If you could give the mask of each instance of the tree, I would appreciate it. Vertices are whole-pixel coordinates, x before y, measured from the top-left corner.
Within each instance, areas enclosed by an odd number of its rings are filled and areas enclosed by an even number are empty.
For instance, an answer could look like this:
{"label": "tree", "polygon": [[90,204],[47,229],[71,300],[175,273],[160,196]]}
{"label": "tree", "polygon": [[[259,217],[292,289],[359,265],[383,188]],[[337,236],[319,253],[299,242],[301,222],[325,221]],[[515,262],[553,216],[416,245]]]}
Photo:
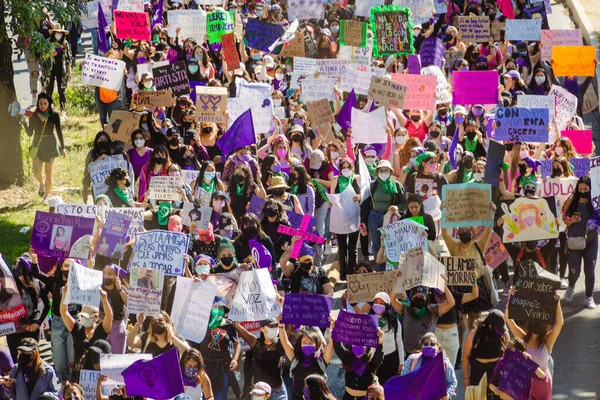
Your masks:
{"label": "tree", "polygon": [[10,116],[8,112],[8,107],[16,98],[12,60],[13,49],[17,46],[17,41],[21,44],[27,42],[27,46],[37,54],[44,58],[50,56],[53,45],[38,32],[40,22],[49,15],[53,15],[53,21],[65,25],[78,17],[84,5],[77,0],[48,1],[42,0],[0,0],[0,159],[2,163],[2,173],[0,173],[0,186],[4,187],[13,184],[22,186],[24,178],[23,158],[23,151],[20,139],[21,127],[18,119]]}

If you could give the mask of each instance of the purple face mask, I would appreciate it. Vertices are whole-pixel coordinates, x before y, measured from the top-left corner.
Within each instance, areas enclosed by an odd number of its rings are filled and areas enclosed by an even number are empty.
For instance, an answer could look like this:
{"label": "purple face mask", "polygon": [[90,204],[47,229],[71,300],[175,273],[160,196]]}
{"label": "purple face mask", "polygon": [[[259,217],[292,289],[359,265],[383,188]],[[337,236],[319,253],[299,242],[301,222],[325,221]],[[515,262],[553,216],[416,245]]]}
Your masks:
{"label": "purple face mask", "polygon": [[385,305],[379,304],[373,304],[372,308],[375,314],[379,315],[379,316],[383,314],[383,311],[384,313],[386,309]]}
{"label": "purple face mask", "polygon": [[316,346],[314,345],[303,345],[301,346],[303,354],[307,356],[313,356],[316,351]]}
{"label": "purple face mask", "polygon": [[138,64],[142,64],[146,63],[147,59],[146,57],[137,57],[136,60]]}
{"label": "purple face mask", "polygon": [[355,356],[355,357],[359,358],[363,356],[365,352],[365,350],[364,346],[362,346],[352,345],[352,352]]}
{"label": "purple face mask", "polygon": [[483,113],[483,109],[482,109],[478,107],[472,109],[472,112],[474,116],[481,116]]}
{"label": "purple face mask", "polygon": [[437,350],[435,347],[427,346],[423,346],[422,349],[422,355],[425,357],[434,357],[436,354]]}

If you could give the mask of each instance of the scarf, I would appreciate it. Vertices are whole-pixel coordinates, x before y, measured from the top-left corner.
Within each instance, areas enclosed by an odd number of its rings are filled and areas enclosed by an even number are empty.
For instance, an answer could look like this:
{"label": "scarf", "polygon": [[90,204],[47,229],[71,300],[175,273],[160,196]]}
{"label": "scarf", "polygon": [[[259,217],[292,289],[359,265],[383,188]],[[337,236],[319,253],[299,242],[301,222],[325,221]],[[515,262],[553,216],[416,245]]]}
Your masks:
{"label": "scarf", "polygon": [[194,387],[194,389],[197,385],[197,379],[190,379],[184,374],[182,374],[183,382],[185,386]]}
{"label": "scarf", "polygon": [[353,183],[354,179],[354,174],[352,174],[348,177],[344,177],[346,176],[340,175],[338,178],[339,192],[342,193],[347,187]]}
{"label": "scarf", "polygon": [[206,191],[211,194],[214,193],[215,185],[215,179],[211,180],[211,182],[210,183],[206,183],[203,178],[201,185],[202,189]]}
{"label": "scarf", "polygon": [[292,194],[297,195],[298,193],[298,185],[292,185],[294,184],[290,185],[291,191]]}
{"label": "scarf", "polygon": [[223,308],[211,308],[209,324],[208,325],[209,329],[215,329],[215,328],[220,326],[222,322],[224,317],[225,311]]}
{"label": "scarf", "polygon": [[421,319],[425,316],[427,309],[426,307],[420,308],[422,309],[417,309],[413,307],[413,311],[417,319]]}
{"label": "scarf", "polygon": [[356,358],[356,356],[353,360],[349,370],[359,376],[362,376],[366,368],[366,365],[362,358]]}
{"label": "scarf", "polygon": [[395,182],[390,178],[385,181],[380,180],[382,179],[377,179],[379,185],[384,192],[388,194],[397,194],[398,192]]}
{"label": "scarf", "polygon": [[376,163],[374,163],[371,165],[369,165],[365,163],[369,172],[369,173],[372,178],[374,178],[376,177],[375,172],[376,167],[377,167]]}
{"label": "scarf", "polygon": [[473,171],[472,170],[468,172],[466,171],[464,171],[463,176],[463,183],[467,183],[467,182],[471,181],[473,175]]}
{"label": "scarf", "polygon": [[236,184],[235,191],[236,189],[236,194],[239,196],[243,196],[245,191],[245,187],[246,185],[245,183],[243,184]]}
{"label": "scarf", "polygon": [[537,184],[537,180],[536,176],[532,173],[532,174],[528,176],[522,175],[521,178],[521,187],[524,187],[526,184],[531,183],[538,185]]}
{"label": "scarf", "polygon": [[475,151],[478,140],[477,137],[471,141],[466,134],[464,138],[465,150],[473,152]]}
{"label": "scarf", "polygon": [[126,189],[122,189],[118,187],[116,187],[115,186],[114,191],[117,195],[123,202],[128,203],[130,199],[129,194],[129,193]]}
{"label": "scarf", "polygon": [[162,226],[166,226],[167,224],[173,208],[171,203],[161,203],[158,208],[157,216],[158,218],[158,224]]}

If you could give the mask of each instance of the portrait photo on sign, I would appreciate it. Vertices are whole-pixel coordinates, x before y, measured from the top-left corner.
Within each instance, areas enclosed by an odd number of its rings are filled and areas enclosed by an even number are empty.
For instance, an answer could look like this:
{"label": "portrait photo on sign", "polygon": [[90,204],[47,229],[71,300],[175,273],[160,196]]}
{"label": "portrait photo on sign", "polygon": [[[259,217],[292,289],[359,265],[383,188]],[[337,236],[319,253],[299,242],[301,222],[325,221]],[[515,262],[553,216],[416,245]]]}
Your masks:
{"label": "portrait photo on sign", "polygon": [[131,278],[132,286],[137,288],[158,289],[162,287],[159,275],[158,270],[143,268],[137,268],[132,270],[132,276]]}
{"label": "portrait photo on sign", "polygon": [[55,250],[68,251],[70,248],[71,242],[72,227],[70,226],[54,225],[52,234],[51,245],[51,249]]}

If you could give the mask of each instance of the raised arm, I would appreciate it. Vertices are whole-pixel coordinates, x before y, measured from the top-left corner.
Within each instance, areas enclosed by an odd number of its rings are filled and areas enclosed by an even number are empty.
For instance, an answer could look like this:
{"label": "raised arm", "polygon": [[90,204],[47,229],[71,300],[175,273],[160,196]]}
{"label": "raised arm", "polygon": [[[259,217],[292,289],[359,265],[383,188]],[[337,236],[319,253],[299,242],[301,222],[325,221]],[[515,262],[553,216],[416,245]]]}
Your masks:
{"label": "raised arm", "polygon": [[105,315],[102,324],[104,330],[108,335],[111,331],[113,320],[113,311],[107,297],[107,293],[102,289],[100,287],[99,292],[100,290],[101,301]]}
{"label": "raised arm", "polygon": [[61,317],[68,331],[70,332],[72,331],[74,327],[76,322],[74,318],[72,317],[68,311],[68,306],[65,302],[65,297],[67,289],[67,285],[65,285],[62,289],[62,297],[60,307],[60,311]]}
{"label": "raised arm", "polygon": [[142,348],[142,341],[138,334],[140,331],[143,323],[145,319],[145,315],[141,312],[137,317],[137,322],[128,333],[127,338],[127,345],[130,347],[140,349]]}
{"label": "raised arm", "polygon": [[454,307],[455,303],[454,297],[449,289],[447,283],[447,279],[446,277],[443,273],[441,276],[444,281],[446,285],[445,286],[444,294],[446,295],[447,301],[441,304],[439,304],[438,309],[438,315],[441,316],[448,312],[450,310]]}
{"label": "raised arm", "polygon": [[556,309],[556,316],[554,326],[550,332],[547,339],[546,344],[550,353],[551,353],[554,345],[564,325],[564,318],[560,302],[560,298],[558,294],[554,295],[558,298]]}
{"label": "raised arm", "polygon": [[258,340],[258,338],[253,334],[245,329],[245,327],[240,324],[240,323],[236,321],[237,322],[233,322],[233,325],[236,330],[241,337],[248,343],[251,348],[255,346]]}
{"label": "raised arm", "polygon": [[286,355],[286,356],[290,362],[294,360],[295,356],[294,350],[289,340],[284,324],[279,324],[280,332],[280,338],[282,346]]}

